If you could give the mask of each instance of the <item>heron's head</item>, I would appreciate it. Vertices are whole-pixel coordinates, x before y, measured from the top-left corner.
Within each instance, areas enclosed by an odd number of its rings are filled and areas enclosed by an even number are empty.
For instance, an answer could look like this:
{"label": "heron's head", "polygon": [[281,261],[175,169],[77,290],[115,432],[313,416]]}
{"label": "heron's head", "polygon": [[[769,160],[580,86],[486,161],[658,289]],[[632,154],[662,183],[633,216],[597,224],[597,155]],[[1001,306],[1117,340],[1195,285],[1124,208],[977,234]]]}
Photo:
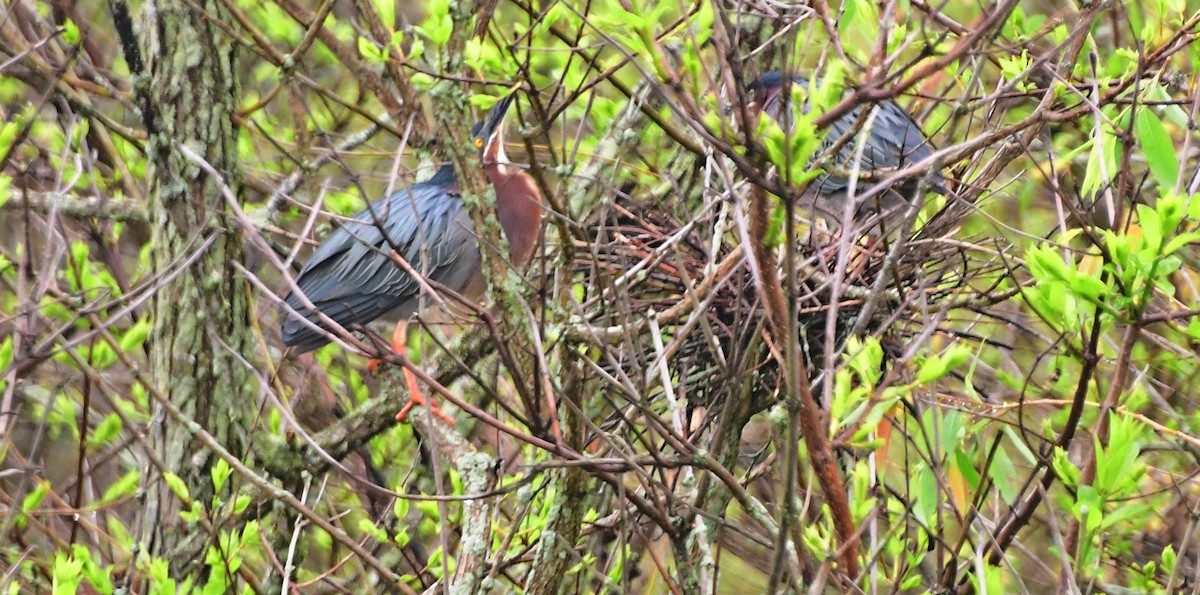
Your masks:
{"label": "heron's head", "polygon": [[[757,79],[749,84],[746,89],[753,94],[752,108],[764,111],[773,117],[778,117],[780,108],[780,100],[786,78],[780,71],[770,71],[763,74]],[[792,76],[791,85],[807,85],[809,80],[799,76]]]}
{"label": "heron's head", "polygon": [[479,150],[481,159],[486,164],[504,164],[509,162],[503,148],[503,120],[509,108],[515,99],[515,93],[501,98],[482,121],[475,124],[471,130],[471,141],[474,147]]}

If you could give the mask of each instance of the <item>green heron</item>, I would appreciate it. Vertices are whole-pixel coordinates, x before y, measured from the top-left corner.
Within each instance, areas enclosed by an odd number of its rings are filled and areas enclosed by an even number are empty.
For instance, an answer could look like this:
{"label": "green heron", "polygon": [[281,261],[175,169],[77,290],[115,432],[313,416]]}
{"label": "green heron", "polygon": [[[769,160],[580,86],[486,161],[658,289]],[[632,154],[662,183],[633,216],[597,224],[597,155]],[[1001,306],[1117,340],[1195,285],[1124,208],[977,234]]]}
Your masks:
{"label": "green heron", "polygon": [[[328,236],[313,253],[296,279],[297,286],[320,313],[346,328],[379,320],[397,323],[392,338],[392,348],[402,354],[406,343],[406,323],[425,306],[421,293],[422,283],[394,261],[393,253],[405,260],[413,271],[472,300],[480,299],[486,287],[479,247],[471,219],[463,203],[454,169],[447,163],[430,178],[378,200]],[[502,121],[515,96],[511,94],[499,101],[484,120],[471,128],[471,142],[478,151],[488,179],[495,189],[497,217],[509,244],[512,263],[520,268],[529,261],[539,233],[543,199],[531,176],[510,163],[503,150]],[[313,310],[308,309],[294,292],[284,298],[289,307],[282,328],[283,342],[300,354],[330,343],[330,330]],[[454,419],[442,412],[435,401],[426,401],[409,369],[404,371],[411,398],[396,418],[402,421],[414,405],[427,405],[430,412],[452,424]]]}
{"label": "green heron", "polygon": [[[910,114],[893,101],[889,100],[874,105],[873,121],[863,117],[867,130],[860,132],[853,130],[863,115],[864,106],[858,106],[833,122],[817,153],[821,154],[837,143],[841,143],[832,159],[835,165],[842,170],[851,170],[856,164],[865,179],[923,161],[932,154],[930,143]],[[809,186],[804,198],[816,210],[837,221],[841,220],[850,180],[835,172],[816,178]],[[790,115],[783,112],[782,94],[785,78],[779,71],[766,72],[747,87],[754,93],[754,104],[787,129]],[[911,179],[880,194],[880,205],[886,213],[905,205],[918,189],[918,180]],[[944,178],[936,172],[929,187],[939,193],[945,193]],[[810,80],[801,76],[792,76],[792,84],[808,88]],[[868,204],[859,205],[857,213],[863,215]],[[810,107],[803,104],[802,108],[806,113]],[[859,152],[860,139],[863,144],[860,157]],[[857,187],[864,188],[860,181]]]}

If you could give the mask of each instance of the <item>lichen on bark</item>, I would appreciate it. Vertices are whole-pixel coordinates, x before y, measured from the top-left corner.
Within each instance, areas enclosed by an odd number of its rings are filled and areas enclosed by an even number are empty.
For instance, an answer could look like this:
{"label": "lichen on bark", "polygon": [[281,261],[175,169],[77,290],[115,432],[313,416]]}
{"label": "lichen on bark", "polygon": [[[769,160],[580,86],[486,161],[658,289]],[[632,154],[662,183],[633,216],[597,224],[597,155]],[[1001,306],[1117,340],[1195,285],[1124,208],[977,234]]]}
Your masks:
{"label": "lichen on bark", "polygon": [[[245,428],[253,396],[253,378],[242,361],[254,361],[250,331],[251,309],[247,287],[228,264],[242,259],[242,239],[225,220],[224,189],[238,197],[237,129],[233,116],[238,96],[235,47],[212,21],[228,21],[224,4],[212,1],[193,4],[176,0],[154,0],[144,5],[142,31],[150,84],[142,87],[145,125],[151,134],[147,147],[149,162],[149,220],[153,229],[149,258],[154,276],[162,278],[182,266],[188,269],[157,288],[151,302],[153,324],[149,344],[152,388],[234,453],[246,452]],[[165,557],[179,581],[197,571],[207,539],[185,539],[196,530],[179,519],[180,502],[162,481],[157,468],[147,465],[142,541],[151,554]],[[148,438],[164,469],[185,480],[191,499],[205,506],[212,502],[211,455],[195,438],[193,430],[174,423],[156,406]],[[224,177],[213,176],[180,149],[186,146]]]}

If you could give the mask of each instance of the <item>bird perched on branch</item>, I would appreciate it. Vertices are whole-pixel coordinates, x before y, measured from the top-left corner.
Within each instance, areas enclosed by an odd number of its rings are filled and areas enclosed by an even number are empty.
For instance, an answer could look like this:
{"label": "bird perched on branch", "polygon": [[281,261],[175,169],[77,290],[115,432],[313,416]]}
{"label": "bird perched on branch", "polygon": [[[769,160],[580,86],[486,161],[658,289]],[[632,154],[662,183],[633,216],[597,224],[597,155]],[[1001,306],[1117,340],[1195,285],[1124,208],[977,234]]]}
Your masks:
{"label": "bird perched on branch", "polygon": [[[857,106],[831,124],[814,158],[837,146],[826,169],[833,171],[817,178],[810,183],[804,197],[815,210],[836,221],[841,220],[850,183],[850,172],[858,170],[855,196],[862,194],[892,172],[919,163],[932,155],[931,144],[910,114],[893,101],[887,100],[870,107],[871,111],[864,115],[865,106]],[[781,72],[766,72],[747,87],[754,95],[754,105],[777,121],[786,130],[790,125],[790,114],[784,112],[784,89],[786,78]],[[902,184],[878,194],[879,201],[869,200],[858,206],[856,214],[863,215],[878,206],[885,212],[892,212],[908,203],[919,188],[919,177],[905,180]],[[928,189],[945,194],[944,178],[935,172]],[[801,76],[792,76],[791,85],[809,89],[809,79]],[[807,103],[798,107],[806,114],[811,108]]]}
{"label": "bird perched on branch", "polygon": [[[422,284],[409,270],[475,301],[486,290],[478,239],[461,197],[454,169],[447,163],[432,178],[397,191],[376,202],[328,236],[315,250],[296,279],[297,286],[320,313],[345,328],[381,320],[396,323],[391,346],[402,354],[406,343],[406,323],[431,300],[422,299]],[[483,121],[471,127],[471,140],[490,183],[495,187],[497,217],[509,245],[512,263],[520,268],[530,260],[540,227],[543,199],[532,177],[508,161],[503,149],[502,122],[515,96],[510,94],[498,102]],[[301,354],[329,343],[329,328],[298,294],[290,293],[284,298],[288,307],[282,329],[284,343]],[[401,421],[414,405],[427,403],[410,370],[403,369],[411,397],[398,416]],[[454,420],[430,400],[429,411],[452,424]]]}

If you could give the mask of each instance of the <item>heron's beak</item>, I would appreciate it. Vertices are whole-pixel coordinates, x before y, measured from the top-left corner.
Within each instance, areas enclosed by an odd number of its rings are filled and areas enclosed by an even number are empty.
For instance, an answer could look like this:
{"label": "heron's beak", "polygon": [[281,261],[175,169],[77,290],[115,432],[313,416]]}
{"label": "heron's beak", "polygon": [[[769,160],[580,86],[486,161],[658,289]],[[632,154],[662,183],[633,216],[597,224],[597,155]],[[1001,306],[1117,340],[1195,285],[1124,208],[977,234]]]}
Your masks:
{"label": "heron's beak", "polygon": [[497,133],[500,129],[506,114],[510,107],[514,103],[516,96],[515,92],[510,94],[500,99],[493,107],[485,120],[484,130],[488,131],[488,137]]}
{"label": "heron's beak", "polygon": [[485,163],[507,164],[508,160],[503,148],[503,120],[508,110],[515,100],[517,93],[510,93],[498,101],[492,108],[484,122],[484,129],[486,133],[487,145],[483,153],[483,159]]}

